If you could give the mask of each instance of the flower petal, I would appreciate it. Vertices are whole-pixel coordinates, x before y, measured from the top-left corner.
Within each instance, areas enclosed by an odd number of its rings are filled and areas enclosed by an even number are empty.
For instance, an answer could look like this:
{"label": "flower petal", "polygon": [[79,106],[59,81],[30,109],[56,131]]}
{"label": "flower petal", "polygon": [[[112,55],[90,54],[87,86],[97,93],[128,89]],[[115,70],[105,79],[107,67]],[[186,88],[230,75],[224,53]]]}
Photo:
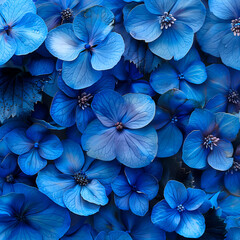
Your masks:
{"label": "flower petal", "polygon": [[131,192],[131,187],[128,182],[126,177],[124,176],[126,175],[120,175],[116,177],[112,183],[111,186],[114,193],[115,194],[120,197],[124,197],[126,195],[130,192]]}
{"label": "flower petal", "polygon": [[187,191],[188,197],[185,203],[184,204],[185,209],[189,211],[193,211],[197,209],[203,204],[206,199],[206,195],[204,191],[199,189],[188,188]]}
{"label": "flower petal", "polygon": [[133,192],[130,197],[129,200],[129,204],[131,211],[135,214],[139,216],[143,216],[148,212],[149,206],[149,201],[147,197],[144,194],[140,193]]}

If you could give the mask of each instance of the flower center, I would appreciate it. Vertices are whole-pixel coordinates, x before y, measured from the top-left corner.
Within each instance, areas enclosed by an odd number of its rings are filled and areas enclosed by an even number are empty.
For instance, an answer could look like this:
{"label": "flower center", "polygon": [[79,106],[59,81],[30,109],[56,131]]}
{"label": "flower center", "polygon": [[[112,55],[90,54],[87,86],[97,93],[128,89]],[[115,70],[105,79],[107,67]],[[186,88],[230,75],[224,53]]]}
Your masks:
{"label": "flower center", "polygon": [[203,145],[207,148],[205,149],[210,148],[210,150],[213,150],[213,147],[216,146],[217,146],[217,144],[220,139],[212,135],[208,135],[208,136],[204,138],[204,142]]}
{"label": "flower center", "polygon": [[171,122],[174,123],[178,122],[178,118],[176,116],[172,118]]}
{"label": "flower center", "polygon": [[121,131],[125,128],[124,127],[122,123],[123,122],[117,122],[115,125],[117,130],[120,131]]}
{"label": "flower center", "polygon": [[172,15],[172,14],[167,13],[169,12],[164,12],[164,15],[160,16],[160,19],[161,29],[165,29],[163,28],[167,29],[173,25],[176,20]]}
{"label": "flower center", "polygon": [[69,8],[66,9],[61,12],[61,18],[64,20],[69,20],[73,15],[73,11]]}
{"label": "flower center", "polygon": [[85,46],[84,46],[86,50],[91,50],[92,46],[89,44],[85,44]]}
{"label": "flower center", "polygon": [[232,24],[231,31],[233,32],[234,36],[240,36],[240,18],[237,19],[233,20],[232,19],[231,26]]}
{"label": "flower center", "polygon": [[183,74],[181,72],[178,76],[178,80],[185,80],[185,78]]}
{"label": "flower center", "polygon": [[237,91],[231,89],[229,92],[228,97],[228,101],[229,103],[238,104],[240,101],[239,95]]}
{"label": "flower center", "polygon": [[34,148],[39,148],[39,143],[37,142],[35,143],[34,144]]}
{"label": "flower center", "polygon": [[179,212],[183,212],[185,209],[183,205],[181,203],[178,207],[177,205],[177,211]]}
{"label": "flower center", "polygon": [[8,183],[13,183],[15,180],[13,175],[11,174],[7,176],[6,175],[5,181]]}
{"label": "flower center", "polygon": [[91,101],[93,97],[91,94],[86,94],[88,93],[84,92],[79,96],[78,97],[78,104],[80,108],[81,106],[82,110],[83,110],[88,107],[90,106]]}
{"label": "flower center", "polygon": [[17,221],[22,222],[26,220],[26,218],[24,214],[23,214],[17,213],[19,214],[15,214],[15,219],[16,217]]}
{"label": "flower center", "polygon": [[234,161],[232,166],[226,173],[234,174],[236,172],[240,171],[240,163],[235,161]]}
{"label": "flower center", "polygon": [[4,30],[7,34],[8,36],[10,34],[11,26],[7,25],[5,27],[4,25]]}
{"label": "flower center", "polygon": [[81,186],[85,186],[89,183],[88,180],[88,179],[85,173],[81,172],[74,174],[74,178],[77,184],[79,184]]}

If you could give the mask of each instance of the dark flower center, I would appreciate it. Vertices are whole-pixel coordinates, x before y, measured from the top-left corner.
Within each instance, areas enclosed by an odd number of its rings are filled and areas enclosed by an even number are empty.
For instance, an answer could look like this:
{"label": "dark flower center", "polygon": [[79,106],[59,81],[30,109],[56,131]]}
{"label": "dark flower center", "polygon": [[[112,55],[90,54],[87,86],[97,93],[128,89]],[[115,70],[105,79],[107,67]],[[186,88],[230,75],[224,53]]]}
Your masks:
{"label": "dark flower center", "polygon": [[172,14],[167,13],[169,12],[164,12],[164,15],[160,16],[160,19],[161,29],[165,29],[163,28],[167,29],[172,26],[175,22],[176,20],[172,15]]}
{"label": "dark flower center", "polygon": [[240,18],[237,19],[233,20],[232,19],[231,26],[232,24],[231,31],[233,32],[234,36],[240,36]]}
{"label": "dark flower center", "polygon": [[13,175],[11,174],[7,176],[6,175],[5,181],[8,183],[13,183],[15,180]]}
{"label": "dark flower center", "polygon": [[7,25],[5,27],[4,25],[4,30],[7,34],[8,36],[10,34],[11,26]]}
{"label": "dark flower center", "polygon": [[208,136],[204,138],[204,142],[203,145],[207,148],[205,149],[210,148],[210,150],[213,150],[213,147],[216,146],[217,146],[217,144],[220,139],[212,135],[208,135]]}
{"label": "dark flower center", "polygon": [[178,122],[178,118],[176,116],[172,118],[171,122],[174,123]]}
{"label": "dark flower center", "polygon": [[91,102],[91,101],[93,97],[90,93],[88,95],[86,92],[82,92],[80,96],[78,96],[78,104],[80,108],[81,106],[82,110],[83,110],[88,107],[90,106]]}
{"label": "dark flower center", "polygon": [[183,205],[181,204],[177,206],[177,211],[179,212],[183,212],[185,209]]}
{"label": "dark flower center", "polygon": [[125,128],[124,127],[122,123],[123,122],[117,122],[115,125],[117,130],[120,131],[121,131]]}
{"label": "dark flower center", "polygon": [[178,80],[185,80],[185,78],[183,74],[181,72],[178,76]]}
{"label": "dark flower center", "polygon": [[89,182],[87,177],[85,173],[81,172],[77,173],[74,175],[74,178],[77,184],[79,184],[81,186],[86,186]]}
{"label": "dark flower center", "polygon": [[234,174],[235,173],[239,171],[240,171],[240,163],[235,161],[234,161],[232,166],[226,173]]}
{"label": "dark flower center", "polygon": [[14,216],[17,221],[22,222],[26,221],[26,218],[24,213],[15,213]]}
{"label": "dark flower center", "polygon": [[73,15],[73,11],[69,8],[66,9],[61,12],[61,16],[63,20],[69,20]]}
{"label": "dark flower center", "polygon": [[239,93],[236,91],[231,89],[230,92],[229,90],[228,99],[229,103],[238,104],[240,102]]}

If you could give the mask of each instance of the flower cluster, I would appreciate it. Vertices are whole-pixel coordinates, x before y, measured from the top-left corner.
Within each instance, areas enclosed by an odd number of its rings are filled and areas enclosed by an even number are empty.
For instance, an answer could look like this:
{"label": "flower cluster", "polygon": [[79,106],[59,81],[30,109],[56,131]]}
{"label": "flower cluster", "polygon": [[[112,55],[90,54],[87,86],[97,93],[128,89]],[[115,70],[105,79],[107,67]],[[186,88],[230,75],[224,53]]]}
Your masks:
{"label": "flower cluster", "polygon": [[240,240],[240,18],[240,0],[0,0],[0,240],[177,240],[190,239],[213,240]]}

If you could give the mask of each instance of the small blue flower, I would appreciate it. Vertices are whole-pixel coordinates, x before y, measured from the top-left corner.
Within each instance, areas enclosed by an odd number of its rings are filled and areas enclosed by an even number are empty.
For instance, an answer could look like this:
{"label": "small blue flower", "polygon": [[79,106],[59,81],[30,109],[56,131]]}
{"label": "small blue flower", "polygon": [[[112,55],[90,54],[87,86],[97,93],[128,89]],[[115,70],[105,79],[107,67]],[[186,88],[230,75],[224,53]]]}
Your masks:
{"label": "small blue flower", "polygon": [[173,59],[178,60],[184,57],[190,49],[193,43],[194,33],[198,31],[202,26],[204,22],[206,11],[205,7],[200,0],[191,0],[187,1],[183,0],[145,0],[144,3],[137,6],[129,13],[125,22],[125,26],[127,30],[132,36],[134,38],[138,40],[143,40],[148,43],[151,51],[158,56],[168,60]]}
{"label": "small blue flower", "polygon": [[71,140],[64,140],[63,145],[64,151],[61,157],[55,161],[55,165],[49,165],[39,173],[36,181],[38,186],[39,190],[45,194],[56,203],[63,207],[67,207],[72,212],[76,214],[86,216],[94,214],[99,211],[100,207],[108,203],[108,187],[112,181],[118,174],[120,170],[120,166],[115,162],[107,163],[95,160],[88,157],[85,160],[83,152],[79,144],[76,143]]}
{"label": "small blue flower", "polygon": [[115,240],[132,240],[132,239],[129,234],[123,231],[111,231],[107,233],[108,232],[102,231],[96,236],[95,240],[106,240],[110,239]]}
{"label": "small blue flower", "polygon": [[15,129],[8,133],[5,138],[8,146],[11,151],[15,154],[19,155],[18,159],[18,163],[21,169],[25,174],[29,175],[33,175],[42,169],[47,165],[47,160],[54,160],[61,156],[63,150],[61,142],[58,137],[49,133],[47,128],[42,125],[38,124],[34,124],[26,130],[22,128]]}
{"label": "small blue flower", "polygon": [[144,216],[148,212],[149,208],[149,201],[156,197],[159,188],[157,179],[153,176],[149,174],[144,173],[143,169],[135,169],[125,168],[124,172],[114,179],[111,185],[113,191],[115,195],[114,197],[116,206],[123,210],[131,210],[135,214],[139,216]]}
{"label": "small blue flower", "polygon": [[97,117],[97,118],[89,124],[82,136],[82,146],[89,156],[95,158],[105,161],[110,161],[115,158],[126,166],[134,168],[144,167],[151,163],[155,157],[157,152],[157,134],[154,128],[150,126],[147,126],[152,120],[155,114],[155,103],[148,95],[131,93],[122,96],[116,92],[108,89],[96,94],[92,102],[92,108]]}
{"label": "small blue flower", "polygon": [[47,35],[47,28],[44,22],[40,17],[36,15],[36,9],[35,5],[32,0],[6,0],[0,7],[0,53],[1,51],[0,60],[0,65],[2,65],[8,61],[13,55],[25,55],[36,50],[44,41]]}
{"label": "small blue flower", "polygon": [[233,115],[225,113],[217,113],[215,114],[207,110],[199,109],[195,109],[191,115],[189,121],[188,130],[191,131],[187,136],[184,142],[183,147],[183,153],[182,157],[184,162],[189,166],[193,168],[200,169],[206,168],[209,164],[213,168],[220,171],[225,171],[231,168],[233,164],[233,147],[231,142],[235,139],[238,133],[239,129],[239,121],[237,117]]}
{"label": "small blue flower", "polygon": [[187,238],[198,238],[202,236],[205,230],[205,220],[199,209],[204,202],[206,198],[205,192],[199,189],[194,189],[190,188],[186,189],[182,183],[173,180],[169,180],[164,190],[164,195],[165,199],[158,203],[153,207],[151,218],[153,223],[162,229],[166,231],[171,232],[176,231],[178,234]]}
{"label": "small blue flower", "polygon": [[114,17],[113,13],[104,7],[96,6],[78,14],[75,18],[72,24],[64,24],[49,32],[46,42],[46,46],[50,53],[63,61],[62,77],[65,83],[70,87],[74,89],[82,89],[91,86],[101,78],[102,74],[101,70],[107,70],[113,68],[119,61],[124,51],[124,42],[121,36],[117,33],[111,31],[113,27]]}

